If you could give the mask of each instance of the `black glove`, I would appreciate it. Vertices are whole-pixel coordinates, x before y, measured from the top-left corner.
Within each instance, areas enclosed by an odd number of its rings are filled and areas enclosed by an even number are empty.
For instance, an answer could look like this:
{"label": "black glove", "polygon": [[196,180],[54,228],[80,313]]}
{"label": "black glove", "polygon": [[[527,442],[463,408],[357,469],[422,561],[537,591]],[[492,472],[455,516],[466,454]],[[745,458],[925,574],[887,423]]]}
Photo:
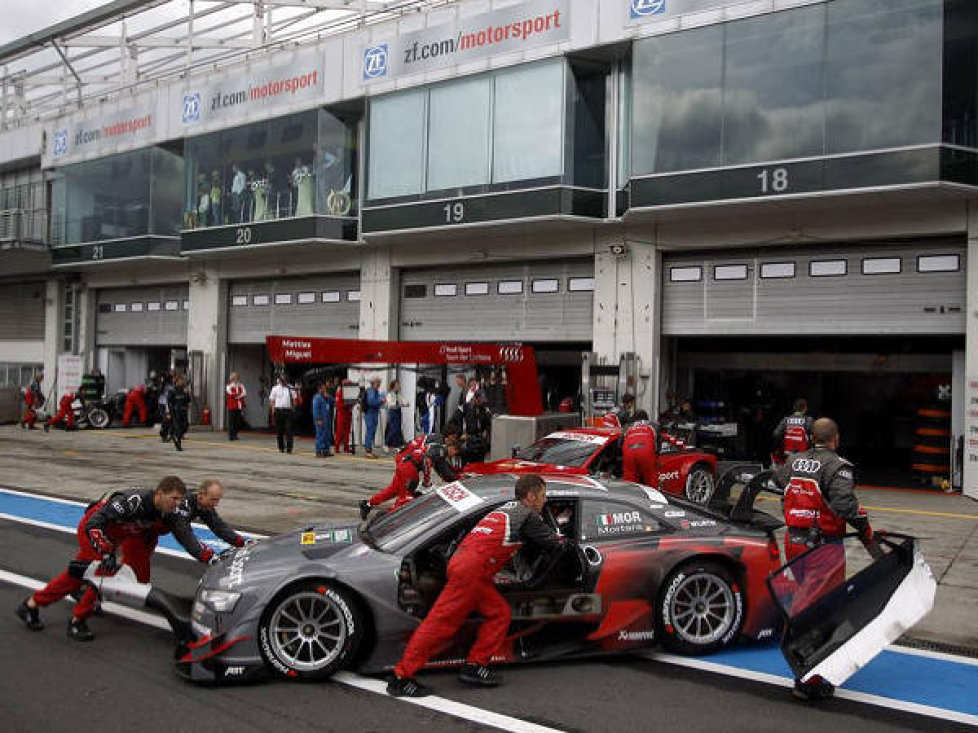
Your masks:
{"label": "black glove", "polygon": [[107,553],[102,556],[100,564],[100,568],[103,574],[108,575],[112,575],[119,569],[119,564],[115,554],[113,553]]}
{"label": "black glove", "polygon": [[864,543],[870,543],[873,539],[873,531],[871,527],[867,516],[861,514],[852,521],[850,523],[857,531],[859,539]]}

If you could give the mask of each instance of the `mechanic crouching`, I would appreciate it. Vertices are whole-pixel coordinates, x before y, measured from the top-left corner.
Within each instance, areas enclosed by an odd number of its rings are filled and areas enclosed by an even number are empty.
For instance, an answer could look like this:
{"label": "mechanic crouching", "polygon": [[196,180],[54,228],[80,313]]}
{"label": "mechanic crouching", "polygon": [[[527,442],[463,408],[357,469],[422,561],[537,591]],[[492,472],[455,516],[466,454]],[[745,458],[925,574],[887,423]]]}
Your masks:
{"label": "mechanic crouching", "polygon": [[[847,523],[856,529],[862,542],[869,546],[873,541],[873,532],[855,494],[853,465],[836,453],[840,442],[838,426],[832,419],[822,418],[812,424],[811,432],[814,448],[790,456],[785,464],[777,468],[773,476],[774,482],[784,490],[783,506],[787,533],[785,537],[785,553],[788,563],[815,546],[830,545],[825,551],[813,554],[805,565],[794,602],[797,607],[808,603],[845,581],[845,553],[843,542]],[[815,701],[831,697],[835,687],[818,676],[807,682],[796,679],[793,694],[801,700]]]}
{"label": "mechanic crouching", "polygon": [[445,438],[436,434],[432,434],[419,437],[411,441],[395,458],[396,469],[390,484],[367,500],[360,500],[359,505],[361,519],[365,520],[373,508],[395,498],[394,510],[417,496],[419,482],[426,487],[431,486],[431,473],[433,469],[445,482],[455,481],[458,476],[449,464],[449,460],[458,454],[458,444],[453,434]]}
{"label": "mechanic crouching", "polygon": [[414,632],[387,688],[388,694],[398,697],[422,697],[431,694],[431,688],[418,682],[414,676],[454,635],[472,612],[477,611],[484,619],[458,678],[465,683],[486,687],[497,686],[502,681],[487,666],[503,645],[511,618],[510,606],[495,587],[493,579],[525,541],[549,553],[562,550],[563,538],[548,527],[540,513],[546,502],[546,483],[540,475],[528,474],[519,478],[515,487],[515,500],[489,513],[467,534],[448,564],[446,584],[428,615]]}

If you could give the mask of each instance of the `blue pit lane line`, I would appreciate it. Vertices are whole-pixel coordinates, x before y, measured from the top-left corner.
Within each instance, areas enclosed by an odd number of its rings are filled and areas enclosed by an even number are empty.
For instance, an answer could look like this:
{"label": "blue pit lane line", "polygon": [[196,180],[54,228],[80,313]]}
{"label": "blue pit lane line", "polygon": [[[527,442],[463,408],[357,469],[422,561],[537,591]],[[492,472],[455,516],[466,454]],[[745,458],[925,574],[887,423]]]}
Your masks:
{"label": "blue pit lane line", "polygon": [[[907,709],[922,705],[935,711],[948,711],[952,717],[965,722],[978,723],[978,660],[891,647],[883,652],[845,683],[843,690],[878,698],[882,697],[907,704]],[[43,497],[0,489],[0,517],[32,522],[74,532],[86,506],[81,503]],[[768,645],[736,647],[702,659],[707,665],[731,668],[755,675],[790,679],[792,675],[778,647]],[[195,533],[217,551],[227,546],[203,526],[195,525]],[[186,554],[170,534],[160,538],[159,546],[180,554]]]}

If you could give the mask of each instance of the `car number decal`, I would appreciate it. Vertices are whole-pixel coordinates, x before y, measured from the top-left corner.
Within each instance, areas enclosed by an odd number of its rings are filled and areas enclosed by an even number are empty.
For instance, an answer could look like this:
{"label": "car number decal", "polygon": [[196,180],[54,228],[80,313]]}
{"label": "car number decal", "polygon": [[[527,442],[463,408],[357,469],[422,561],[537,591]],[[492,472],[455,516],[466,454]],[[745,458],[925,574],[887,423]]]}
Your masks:
{"label": "car number decal", "polygon": [[454,482],[440,487],[435,491],[438,495],[460,513],[465,511],[484,502],[480,497],[467,490],[461,483]]}

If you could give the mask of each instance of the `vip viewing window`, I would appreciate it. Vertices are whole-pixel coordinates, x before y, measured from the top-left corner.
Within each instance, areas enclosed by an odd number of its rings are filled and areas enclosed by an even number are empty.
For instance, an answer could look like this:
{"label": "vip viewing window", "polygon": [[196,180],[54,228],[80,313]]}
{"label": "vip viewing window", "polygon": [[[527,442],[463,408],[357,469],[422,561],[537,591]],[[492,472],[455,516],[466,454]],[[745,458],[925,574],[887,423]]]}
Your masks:
{"label": "vip viewing window", "polygon": [[506,280],[497,282],[497,294],[504,295],[521,294],[523,291],[523,286],[524,284],[522,280]]}
{"label": "vip viewing window", "polygon": [[917,272],[924,273],[957,272],[960,270],[960,256],[956,255],[936,255],[918,256],[917,261]]}
{"label": "vip viewing window", "polygon": [[321,108],[189,139],[186,144],[186,162],[183,189],[184,229],[192,229],[266,221],[317,214],[339,216],[356,215],[356,119],[344,119]]}
{"label": "vip viewing window", "polygon": [[692,266],[688,267],[674,267],[670,268],[670,281],[682,283],[689,282],[699,282],[702,278],[702,267],[698,266]]}
{"label": "vip viewing window", "polygon": [[764,263],[761,265],[760,276],[763,279],[770,279],[795,278],[795,263],[791,262],[785,262],[783,263]]}
{"label": "vip viewing window", "polygon": [[746,264],[738,264],[736,265],[718,265],[714,267],[714,280],[718,281],[733,280],[747,280],[748,269]]}
{"label": "vip viewing window", "polygon": [[568,292],[593,292],[595,287],[594,277],[580,277],[578,278],[569,278],[568,283]]}
{"label": "vip viewing window", "polygon": [[532,293],[555,293],[559,292],[559,279],[534,279],[532,282]]}
{"label": "vip viewing window", "polygon": [[847,264],[846,260],[825,260],[821,261],[811,261],[809,267],[809,275],[812,277],[822,277],[843,276],[847,274]]}
{"label": "vip viewing window", "polygon": [[453,297],[457,295],[457,291],[458,289],[456,284],[435,284],[434,289],[434,295],[437,297]]}
{"label": "vip viewing window", "polygon": [[487,295],[489,292],[489,282],[471,282],[465,284],[465,292],[466,296],[476,296]]}
{"label": "vip viewing window", "polygon": [[404,286],[404,298],[413,299],[423,298],[427,297],[427,286],[423,284],[411,284]]}
{"label": "vip viewing window", "polygon": [[899,274],[901,271],[901,260],[897,257],[891,258],[867,258],[862,260],[861,268],[863,275],[892,274]]}

